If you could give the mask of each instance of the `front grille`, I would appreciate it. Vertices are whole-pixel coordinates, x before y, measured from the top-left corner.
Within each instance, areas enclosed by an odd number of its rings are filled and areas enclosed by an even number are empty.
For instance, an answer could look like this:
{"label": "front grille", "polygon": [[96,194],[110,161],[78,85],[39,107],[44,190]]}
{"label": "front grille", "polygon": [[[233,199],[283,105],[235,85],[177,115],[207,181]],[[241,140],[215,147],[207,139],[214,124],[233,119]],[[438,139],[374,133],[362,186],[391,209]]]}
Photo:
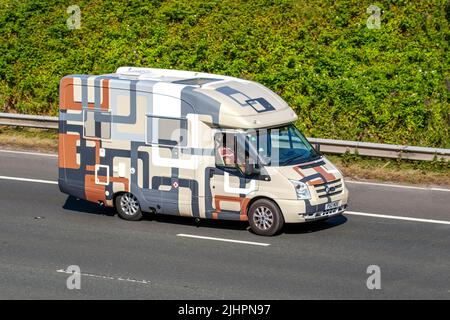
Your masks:
{"label": "front grille", "polygon": [[338,180],[329,181],[325,183],[315,185],[315,190],[319,198],[324,198],[339,194],[343,192],[343,185],[341,179],[336,179]]}

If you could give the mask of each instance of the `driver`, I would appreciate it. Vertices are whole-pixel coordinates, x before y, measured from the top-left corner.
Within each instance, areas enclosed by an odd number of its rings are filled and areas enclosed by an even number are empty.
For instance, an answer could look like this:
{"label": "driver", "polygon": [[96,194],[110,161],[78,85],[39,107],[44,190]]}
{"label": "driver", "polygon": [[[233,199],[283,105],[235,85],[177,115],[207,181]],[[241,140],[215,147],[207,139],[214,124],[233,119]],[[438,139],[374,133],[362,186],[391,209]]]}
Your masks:
{"label": "driver", "polygon": [[223,146],[221,146],[218,151],[223,163],[224,163],[225,166],[234,166],[236,162],[236,157],[234,152],[231,148]]}
{"label": "driver", "polygon": [[[222,165],[229,167],[234,167],[237,165],[242,172],[245,172],[246,164],[245,166],[245,161],[239,161],[239,157],[238,157],[233,149],[234,148],[227,147],[223,142],[224,137],[223,135],[219,135],[216,140],[217,144],[216,143],[217,153],[218,157]],[[248,155],[246,153],[245,157],[246,161],[248,158]]]}

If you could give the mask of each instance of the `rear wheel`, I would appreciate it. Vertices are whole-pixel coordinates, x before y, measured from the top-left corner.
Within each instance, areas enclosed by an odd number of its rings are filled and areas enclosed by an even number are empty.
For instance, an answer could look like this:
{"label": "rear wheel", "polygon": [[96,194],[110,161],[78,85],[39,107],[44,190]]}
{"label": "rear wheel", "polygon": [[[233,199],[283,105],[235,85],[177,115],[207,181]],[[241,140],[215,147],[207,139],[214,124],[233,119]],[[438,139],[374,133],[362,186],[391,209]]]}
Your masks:
{"label": "rear wheel", "polygon": [[275,235],[280,231],[284,224],[284,220],[280,210],[276,204],[269,200],[265,199],[261,199],[254,202],[250,207],[248,217],[250,226],[253,232],[259,235],[267,236],[271,236]]}
{"label": "rear wheel", "polygon": [[138,200],[134,194],[130,193],[125,193],[116,197],[115,203],[117,212],[121,218],[127,220],[132,221],[136,221],[142,219],[142,214]]}

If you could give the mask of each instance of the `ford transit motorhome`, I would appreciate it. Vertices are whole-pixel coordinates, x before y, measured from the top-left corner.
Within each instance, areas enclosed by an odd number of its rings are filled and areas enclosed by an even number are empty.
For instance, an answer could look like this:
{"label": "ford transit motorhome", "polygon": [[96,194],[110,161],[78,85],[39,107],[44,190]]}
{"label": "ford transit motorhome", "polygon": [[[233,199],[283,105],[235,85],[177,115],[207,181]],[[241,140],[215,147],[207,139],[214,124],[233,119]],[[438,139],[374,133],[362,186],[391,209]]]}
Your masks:
{"label": "ford transit motorhome", "polygon": [[120,217],[129,220],[139,220],[144,212],[214,219],[224,219],[248,221],[253,231],[261,235],[273,235],[279,232],[284,223],[298,223],[324,219],[341,214],[346,209],[348,194],[342,175],[327,159],[314,149],[292,123],[298,118],[295,113],[278,95],[258,83],[226,76],[186,71],[145,68],[121,67],[113,74],[95,76],[87,75],[70,75],[63,78],[60,84],[59,143],[59,188],[64,193],[103,205],[115,207]]}

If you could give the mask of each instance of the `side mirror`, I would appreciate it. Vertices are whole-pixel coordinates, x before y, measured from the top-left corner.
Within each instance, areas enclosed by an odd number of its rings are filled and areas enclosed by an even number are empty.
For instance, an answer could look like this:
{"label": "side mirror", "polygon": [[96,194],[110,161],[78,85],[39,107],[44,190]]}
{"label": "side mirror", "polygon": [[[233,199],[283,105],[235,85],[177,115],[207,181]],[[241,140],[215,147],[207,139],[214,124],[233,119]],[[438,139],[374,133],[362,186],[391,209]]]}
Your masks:
{"label": "side mirror", "polygon": [[256,164],[246,164],[245,166],[245,170],[244,174],[247,176],[250,176],[259,175],[261,172],[260,166]]}

